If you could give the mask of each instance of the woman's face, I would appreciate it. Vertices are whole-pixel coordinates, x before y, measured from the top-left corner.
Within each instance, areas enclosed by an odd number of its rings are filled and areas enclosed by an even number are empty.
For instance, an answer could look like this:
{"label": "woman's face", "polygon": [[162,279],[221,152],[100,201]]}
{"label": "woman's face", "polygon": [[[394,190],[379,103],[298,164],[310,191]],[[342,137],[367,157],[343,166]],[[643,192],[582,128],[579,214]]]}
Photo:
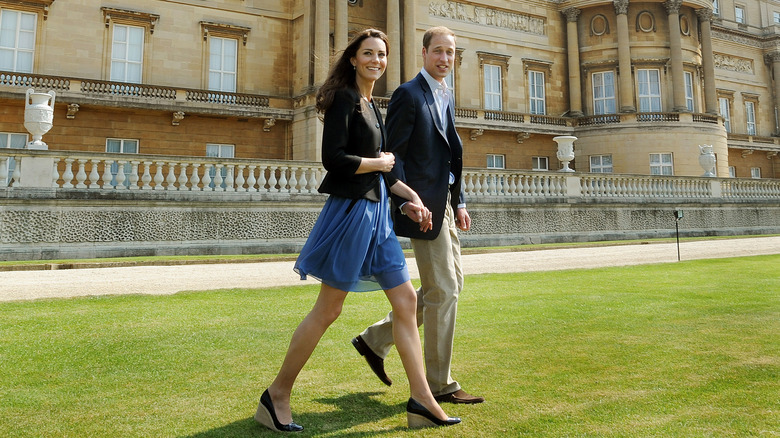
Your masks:
{"label": "woman's face", "polygon": [[387,52],[385,43],[382,39],[374,37],[370,37],[363,40],[355,56],[349,61],[355,66],[356,76],[356,80],[360,81],[373,82],[379,79],[385,71],[387,64]]}

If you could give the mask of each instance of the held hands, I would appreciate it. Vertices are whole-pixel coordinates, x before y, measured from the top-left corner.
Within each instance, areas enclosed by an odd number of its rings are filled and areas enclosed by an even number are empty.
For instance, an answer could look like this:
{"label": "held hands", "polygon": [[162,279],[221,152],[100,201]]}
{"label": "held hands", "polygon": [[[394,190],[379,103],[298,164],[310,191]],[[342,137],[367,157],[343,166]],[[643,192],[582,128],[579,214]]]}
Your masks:
{"label": "held hands", "polygon": [[432,214],[422,203],[419,197],[415,196],[413,200],[406,203],[402,207],[404,212],[411,220],[419,223],[421,232],[426,232],[432,228]]}

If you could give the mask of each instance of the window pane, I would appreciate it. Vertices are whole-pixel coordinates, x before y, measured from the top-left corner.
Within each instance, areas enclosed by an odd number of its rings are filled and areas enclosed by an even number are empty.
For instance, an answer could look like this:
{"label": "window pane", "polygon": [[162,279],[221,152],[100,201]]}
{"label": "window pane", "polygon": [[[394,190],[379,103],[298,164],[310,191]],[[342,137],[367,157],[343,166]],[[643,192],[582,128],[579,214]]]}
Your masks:
{"label": "window pane", "polygon": [[114,41],[125,42],[127,41],[127,27],[122,25],[115,25],[114,28]]}
{"label": "window pane", "polygon": [[0,69],[12,71],[14,68],[14,51],[5,49],[0,49]]}
{"label": "window pane", "polygon": [[115,81],[124,82],[126,77],[125,63],[118,61],[112,61],[111,66],[111,73],[110,77],[111,81]]}
{"label": "window pane", "polygon": [[113,139],[107,139],[106,146],[106,151],[109,153],[117,153],[121,152],[121,140]]}
{"label": "window pane", "polygon": [[19,52],[17,58],[17,64],[16,71],[21,72],[32,73],[33,55],[31,52]]}
{"label": "window pane", "polygon": [[132,63],[127,65],[127,74],[126,81],[133,83],[140,83],[142,78],[142,73],[141,64]]}
{"label": "window pane", "polygon": [[123,145],[123,153],[138,153],[138,141],[136,140],[124,140]]}

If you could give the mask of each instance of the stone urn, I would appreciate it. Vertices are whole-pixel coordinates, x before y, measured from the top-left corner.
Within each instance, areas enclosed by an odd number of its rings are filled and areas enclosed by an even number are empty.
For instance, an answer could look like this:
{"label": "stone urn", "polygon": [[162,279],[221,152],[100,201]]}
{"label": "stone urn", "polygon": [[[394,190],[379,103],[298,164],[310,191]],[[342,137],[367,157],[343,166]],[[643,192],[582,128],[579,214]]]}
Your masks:
{"label": "stone urn", "polygon": [[575,158],[573,142],[578,138],[574,136],[557,136],[552,139],[558,144],[557,157],[562,164],[561,172],[574,172],[574,170],[569,167],[569,163]]}
{"label": "stone urn", "polygon": [[33,140],[27,143],[27,149],[41,149],[45,150],[49,147],[41,140],[43,135],[49,131],[52,127],[55,92],[50,90],[48,93],[37,93],[31,88],[26,91],[26,96],[24,118],[24,127],[32,134]]}
{"label": "stone urn", "polygon": [[699,163],[706,172],[701,176],[708,177],[715,177],[716,175],[714,171],[716,164],[716,157],[714,153],[712,145],[699,145],[700,150],[700,154],[698,159]]}

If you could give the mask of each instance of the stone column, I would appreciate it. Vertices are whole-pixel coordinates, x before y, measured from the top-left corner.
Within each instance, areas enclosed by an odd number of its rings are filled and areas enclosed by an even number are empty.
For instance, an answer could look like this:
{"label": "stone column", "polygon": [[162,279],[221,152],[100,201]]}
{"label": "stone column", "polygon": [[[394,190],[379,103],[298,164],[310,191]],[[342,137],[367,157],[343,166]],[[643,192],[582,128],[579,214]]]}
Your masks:
{"label": "stone column", "polygon": [[[712,47],[711,28],[711,24],[713,12],[712,9],[703,8],[696,11],[699,19],[701,35],[702,64],[704,79],[704,89],[705,111],[708,114],[718,115],[719,110],[715,81],[714,58]],[[776,75],[779,70],[775,70]]]}
{"label": "stone column", "polygon": [[421,42],[416,41],[416,27],[415,0],[404,0],[403,34],[402,38],[403,44],[403,80],[408,81],[415,77],[418,72],[416,60],[419,53],[421,53]]}
{"label": "stone column", "polygon": [[765,56],[765,61],[769,64],[771,64],[772,70],[772,74],[774,82],[774,107],[776,112],[780,112],[780,51],[773,51]]}
{"label": "stone column", "polygon": [[334,21],[334,52],[340,52],[348,45],[348,6],[347,1],[336,0],[334,12],[335,14]]}
{"label": "stone column", "polygon": [[570,116],[577,117],[583,116],[582,107],[580,64],[578,36],[577,21],[580,14],[581,10],[574,8],[568,8],[561,12],[565,15],[567,23],[567,42],[568,62],[569,80],[568,84],[570,101]]}
{"label": "stone column", "polygon": [[314,29],[315,33],[314,38],[314,84],[315,88],[323,84],[327,77],[329,65],[329,43],[330,39],[329,32],[329,2],[320,1],[316,3]]}
{"label": "stone column", "polygon": [[401,55],[400,22],[400,9],[399,0],[387,0],[387,17],[386,26],[389,43],[389,50],[388,63],[386,71],[386,95],[390,95],[401,84]]}
{"label": "stone column", "polygon": [[668,0],[663,3],[667,11],[668,17],[670,43],[671,73],[673,96],[673,111],[678,112],[688,112],[685,97],[685,87],[682,56],[682,48],[681,33],[679,21],[679,10],[682,4],[682,0]]}
{"label": "stone column", "polygon": [[632,75],[629,32],[627,15],[629,0],[616,0],[613,2],[616,13],[618,48],[618,58],[620,105],[619,112],[628,113],[636,112],[636,108],[634,104],[634,88]]}

